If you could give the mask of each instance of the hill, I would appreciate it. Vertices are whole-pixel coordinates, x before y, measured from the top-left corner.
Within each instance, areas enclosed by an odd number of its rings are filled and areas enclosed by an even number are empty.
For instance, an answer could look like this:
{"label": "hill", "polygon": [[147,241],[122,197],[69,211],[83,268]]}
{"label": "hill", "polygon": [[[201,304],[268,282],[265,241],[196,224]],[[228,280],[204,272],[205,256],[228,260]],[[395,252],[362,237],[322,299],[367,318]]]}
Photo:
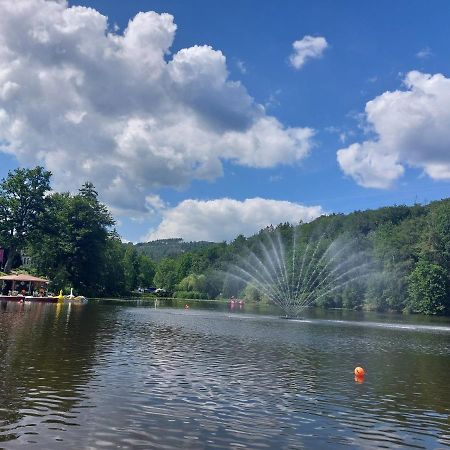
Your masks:
{"label": "hill", "polygon": [[226,275],[229,267],[241,259],[248,249],[256,253],[261,250],[261,242],[272,234],[278,234],[286,247],[287,254],[292,251],[292,236],[294,232],[300,236],[295,244],[299,253],[320,243],[327,245],[339,238],[350,240],[354,244],[355,252],[363,252],[373,264],[373,273],[361,281],[347,284],[345,288],[316,300],[316,306],[337,308],[368,309],[382,311],[408,311],[429,314],[450,314],[450,199],[445,199],[425,205],[416,204],[411,206],[400,205],[344,214],[322,216],[311,222],[294,226],[288,223],[271,226],[248,238],[241,235],[229,244],[189,243],[189,247],[183,246],[181,240],[168,240],[155,246],[161,251],[160,256],[175,255],[158,263],[154,279],[157,286],[166,288],[179,296],[214,298],[221,295],[226,297],[251,295],[251,290],[244,284],[237,282]]}
{"label": "hill", "polygon": [[167,257],[175,257],[187,252],[194,252],[209,246],[214,245],[214,243],[205,241],[191,242],[185,242],[180,238],[174,238],[170,239],[164,239],[152,241],[144,243],[139,243],[135,245],[135,249],[140,253],[150,257],[153,261],[158,262]]}

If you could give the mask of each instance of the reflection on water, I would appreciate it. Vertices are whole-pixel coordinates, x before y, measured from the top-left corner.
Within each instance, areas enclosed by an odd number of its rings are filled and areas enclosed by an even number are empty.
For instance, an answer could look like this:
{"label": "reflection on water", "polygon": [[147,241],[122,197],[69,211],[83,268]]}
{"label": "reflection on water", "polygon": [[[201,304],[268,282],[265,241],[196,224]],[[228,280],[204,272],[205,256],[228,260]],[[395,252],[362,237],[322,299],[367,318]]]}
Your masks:
{"label": "reflection on water", "polygon": [[[0,447],[13,448],[64,448],[331,448],[437,448],[450,445],[449,409],[450,329],[446,324],[416,324],[407,328],[383,326],[371,316],[368,327],[332,313],[329,320],[312,311],[307,321],[289,321],[273,316],[234,313],[221,306],[219,310],[153,308],[91,303],[87,305],[9,304],[0,311]],[[367,373],[363,383],[354,380],[353,368],[362,365]]]}

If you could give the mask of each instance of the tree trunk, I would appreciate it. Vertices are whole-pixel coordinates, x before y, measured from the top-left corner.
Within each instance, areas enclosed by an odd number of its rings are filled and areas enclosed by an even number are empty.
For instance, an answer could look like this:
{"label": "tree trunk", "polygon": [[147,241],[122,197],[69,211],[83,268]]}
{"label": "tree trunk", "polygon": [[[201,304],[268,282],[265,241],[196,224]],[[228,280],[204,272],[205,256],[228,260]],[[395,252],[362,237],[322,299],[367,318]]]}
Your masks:
{"label": "tree trunk", "polygon": [[5,262],[4,272],[8,274],[11,272],[12,267],[14,259],[17,253],[16,249],[14,247],[10,247],[9,249],[8,256],[6,263]]}

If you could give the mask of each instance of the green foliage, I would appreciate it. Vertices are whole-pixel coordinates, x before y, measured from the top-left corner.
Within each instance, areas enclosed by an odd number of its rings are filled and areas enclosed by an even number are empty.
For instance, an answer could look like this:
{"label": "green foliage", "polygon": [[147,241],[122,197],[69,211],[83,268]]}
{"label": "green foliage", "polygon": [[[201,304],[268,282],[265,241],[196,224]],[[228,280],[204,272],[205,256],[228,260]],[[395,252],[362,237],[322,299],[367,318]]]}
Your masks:
{"label": "green foliage", "polygon": [[266,302],[267,300],[254,286],[248,285],[245,288],[242,296],[246,301],[251,302],[257,303]]}
{"label": "green foliage", "polygon": [[147,287],[151,287],[153,285],[153,281],[156,271],[156,265],[154,261],[150,258],[143,254],[139,254],[139,266],[138,285],[143,288]]}
{"label": "green foliage", "polygon": [[409,293],[411,298],[411,302],[409,306],[412,311],[427,314],[437,314],[448,313],[450,308],[450,294],[448,274],[442,266],[423,260],[419,260],[409,278]]}
{"label": "green foliage", "polygon": [[114,296],[120,296],[127,293],[125,275],[125,268],[122,263],[124,254],[124,246],[117,235],[111,233],[109,238],[107,241],[105,251],[105,261],[102,291],[94,294],[97,296],[103,295]]}
{"label": "green foliage", "polygon": [[9,272],[17,252],[23,249],[29,241],[36,238],[46,218],[46,212],[47,200],[45,196],[46,192],[50,190],[50,172],[44,170],[43,167],[38,166],[33,169],[17,169],[13,172],[9,172],[7,177],[0,182],[0,245],[8,249],[9,253],[4,272]]}
{"label": "green foliage", "polygon": [[178,281],[177,274],[177,265],[175,260],[167,258],[160,262],[155,273],[154,282],[157,287],[169,291],[173,291]]}
{"label": "green foliage", "polygon": [[226,298],[234,297],[238,297],[240,293],[244,290],[246,286],[245,282],[239,280],[232,276],[227,275],[224,277],[223,288],[223,296]]}
{"label": "green foliage", "polygon": [[[444,280],[450,278],[450,199],[425,205],[387,207],[368,211],[360,211],[347,215],[337,214],[321,217],[310,223],[297,225],[300,229],[295,244],[295,253],[300,256],[310,246],[326,247],[337,238],[345,237],[351,240],[356,252],[362,251],[375,262],[372,272],[358,282],[354,281],[341,289],[325,295],[319,295],[315,301],[316,305],[322,307],[401,311],[406,310],[428,313],[448,313],[448,308],[425,308],[417,306],[417,284],[412,283],[416,275],[410,278],[418,260],[423,259],[442,268],[441,278],[437,278],[436,285],[442,287]],[[284,244],[287,257],[291,260],[293,253],[292,236],[297,227],[285,223],[267,227],[249,238],[239,235],[229,244],[215,244],[170,258],[171,262],[165,261],[157,267],[155,281],[162,287],[178,284],[178,291],[191,292],[197,288],[187,287],[198,274],[204,274],[206,278],[203,290],[210,298],[240,296],[256,301],[262,296],[253,288],[227,274],[228,265],[238,262],[249,250],[258,255],[262,252],[260,242],[277,232]],[[444,298],[431,290],[430,284],[427,293],[442,303]],[[316,264],[322,264],[316,257]],[[320,248],[316,256],[321,254]]]}
{"label": "green foliage", "polygon": [[386,296],[387,280],[383,273],[376,273],[371,276],[368,281],[367,286],[364,297],[364,303],[366,308],[372,310],[383,311],[388,309],[388,305]]}
{"label": "green foliage", "polygon": [[138,287],[139,274],[140,270],[139,263],[139,258],[138,254],[132,245],[127,245],[123,258],[123,262],[125,281],[125,287],[127,291],[131,291],[137,287]]}
{"label": "green foliage", "polygon": [[355,282],[350,284],[349,284],[343,289],[341,294],[340,299],[342,303],[342,307],[348,309],[357,309],[361,308],[363,303],[364,297],[364,284]]}
{"label": "green foliage", "polygon": [[145,243],[140,243],[136,244],[136,250],[141,253],[147,256],[152,260],[156,262],[160,262],[163,259],[170,257],[174,258],[184,253],[191,252],[195,252],[205,247],[208,247],[216,244],[204,241],[196,242],[185,242],[180,238],[174,238],[170,239],[163,239]]}
{"label": "green foliage", "polygon": [[212,269],[208,269],[205,273],[206,280],[205,281],[205,292],[207,293],[208,297],[213,299],[218,298],[223,296],[224,274],[217,270]]}
{"label": "green foliage", "polygon": [[175,299],[176,298],[191,299],[208,299],[208,295],[204,292],[196,291],[176,291],[174,294]]}
{"label": "green foliage", "polygon": [[[54,290],[74,288],[76,292],[87,296],[126,295],[140,287],[158,286],[183,298],[243,297],[252,301],[265,301],[260,292],[227,274],[228,267],[244,258],[249,250],[258,255],[262,253],[261,244],[276,232],[284,246],[287,258],[302,254],[310,246],[326,247],[336,239],[344,237],[351,240],[357,253],[361,251],[374,261],[374,272],[360,281],[354,281],[333,292],[316,296],[315,305],[323,307],[361,308],[379,310],[409,311],[428,314],[450,314],[450,199],[434,202],[428,205],[398,206],[355,212],[347,215],[337,214],[320,217],[313,222],[296,225],[285,223],[267,227],[251,237],[238,236],[230,243],[184,242],[180,239],[168,239],[137,245],[123,244],[113,229],[114,221],[106,207],[98,201],[96,189],[91,182],[84,183],[77,194],[55,193],[48,195],[51,174],[40,167],[32,169],[17,169],[0,182],[0,246],[8,251],[7,270],[20,265],[20,251],[25,250],[35,266],[30,269],[33,273],[49,276]],[[313,264],[324,265],[317,257]],[[287,267],[287,276],[293,268]],[[296,232],[295,249],[293,238]]]}
{"label": "green foliage", "polygon": [[46,273],[56,283],[62,283],[65,279],[65,285],[60,287],[67,287],[67,284],[85,295],[97,295],[107,290],[105,286],[109,276],[107,272],[108,241],[110,237],[109,229],[115,223],[106,207],[98,202],[95,192],[86,183],[77,195],[55,193],[48,198],[47,219],[45,224],[42,228],[40,237],[29,246],[40,273]]}
{"label": "green foliage", "polygon": [[422,245],[422,256],[428,260],[440,265],[448,272],[450,271],[450,199],[439,202],[435,202],[430,205],[430,213],[427,218],[427,224],[425,238]]}
{"label": "green foliage", "polygon": [[184,278],[178,283],[176,287],[177,291],[184,291],[191,292],[195,291],[204,292],[206,285],[206,276],[202,274],[203,275],[190,274]]}

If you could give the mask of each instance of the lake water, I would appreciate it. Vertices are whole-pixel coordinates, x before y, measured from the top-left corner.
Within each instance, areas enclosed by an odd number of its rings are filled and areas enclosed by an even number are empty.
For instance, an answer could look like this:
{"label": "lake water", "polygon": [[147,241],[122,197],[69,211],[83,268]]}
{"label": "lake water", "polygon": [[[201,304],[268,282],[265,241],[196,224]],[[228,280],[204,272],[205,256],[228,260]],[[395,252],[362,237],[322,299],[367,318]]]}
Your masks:
{"label": "lake water", "polygon": [[[284,320],[275,315],[256,313],[248,309],[229,311],[225,305],[210,304],[207,309],[194,304],[188,311],[178,307],[153,309],[152,305],[134,305],[91,302],[87,305],[3,304],[0,313],[0,448],[79,449],[106,448],[211,449],[296,449],[449,448],[450,442],[450,321],[355,313],[307,311],[303,321]],[[368,372],[363,383],[354,381],[353,370],[360,364]]]}

